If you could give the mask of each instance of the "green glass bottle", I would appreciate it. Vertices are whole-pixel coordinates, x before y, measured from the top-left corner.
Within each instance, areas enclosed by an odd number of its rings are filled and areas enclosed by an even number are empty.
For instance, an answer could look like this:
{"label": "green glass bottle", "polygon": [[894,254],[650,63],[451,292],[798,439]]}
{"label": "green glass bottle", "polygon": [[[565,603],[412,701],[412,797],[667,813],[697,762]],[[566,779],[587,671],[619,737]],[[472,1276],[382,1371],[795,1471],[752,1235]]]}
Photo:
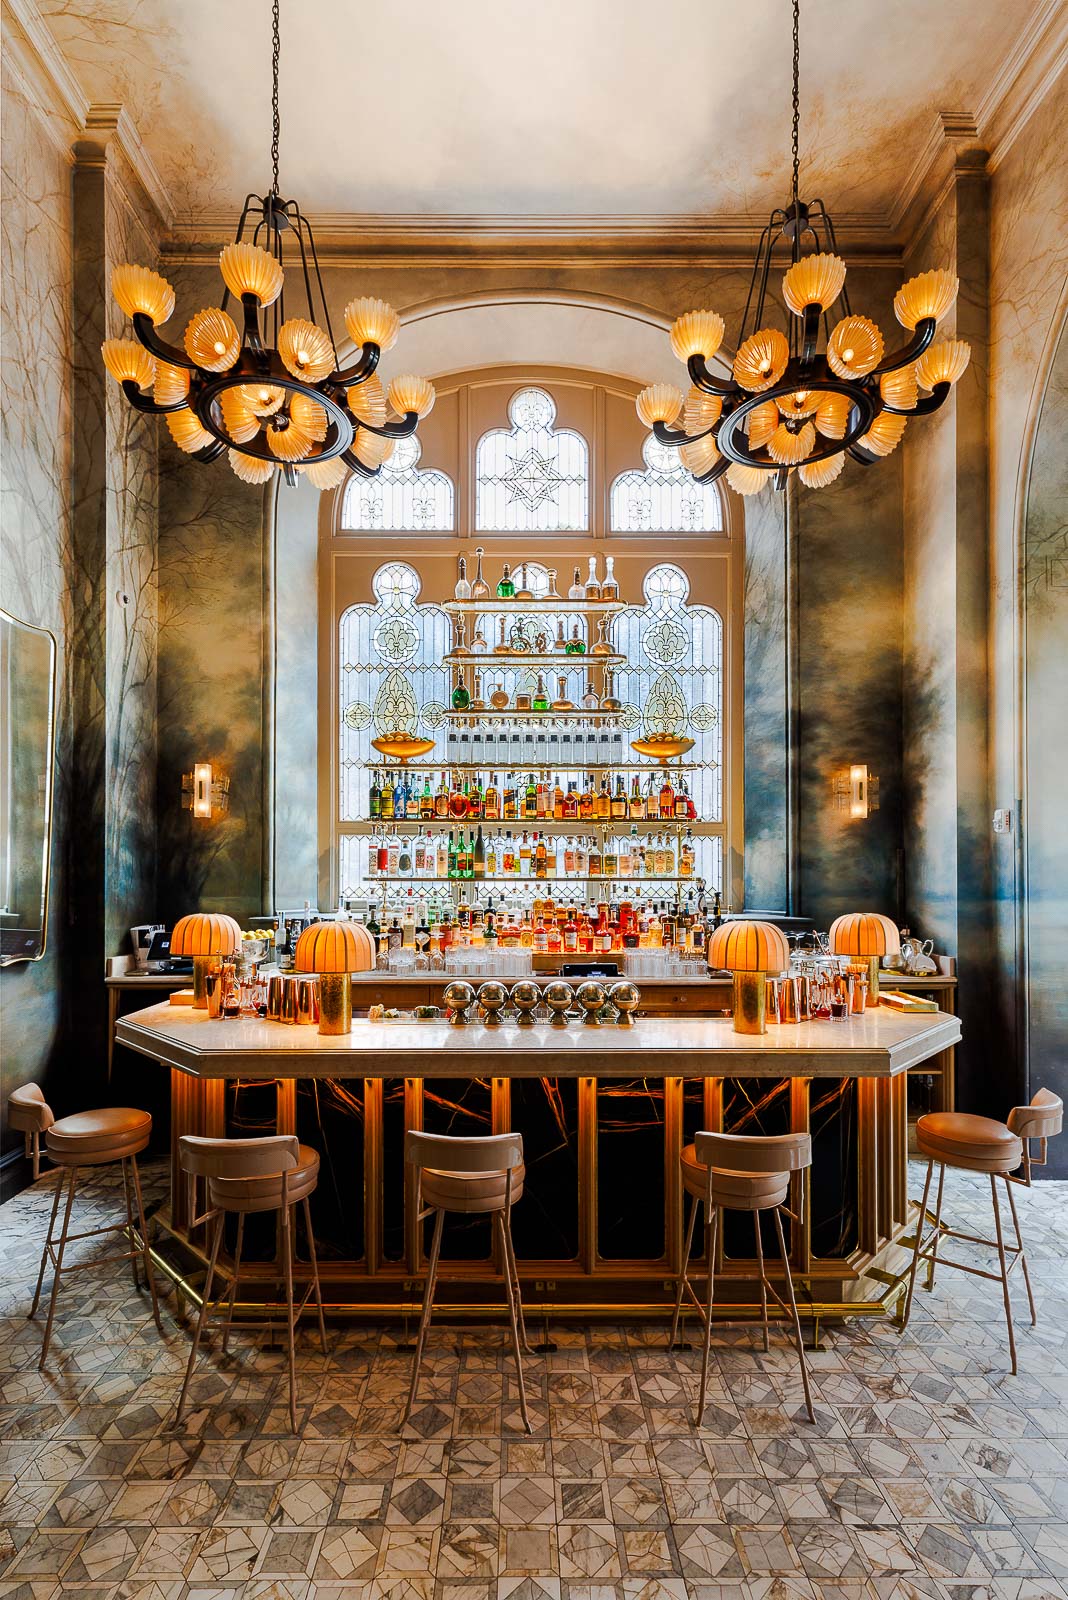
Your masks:
{"label": "green glass bottle", "polygon": [[510,569],[508,563],[503,564],[503,574],[497,585],[496,594],[499,599],[510,599],[515,597],[515,585],[510,575]]}
{"label": "green glass bottle", "polygon": [[458,673],[457,682],[452,692],[451,701],[453,710],[459,712],[466,711],[470,703],[470,695],[465,683],[463,669],[461,668]]}
{"label": "green glass bottle", "polygon": [[550,709],[550,698],[544,680],[543,674],[538,673],[537,684],[533,694],[531,705],[534,712],[544,713]]}
{"label": "green glass bottle", "polygon": [[581,637],[577,621],[573,626],[571,638],[566,643],[564,653],[574,655],[585,655],[586,651],[585,640]]}

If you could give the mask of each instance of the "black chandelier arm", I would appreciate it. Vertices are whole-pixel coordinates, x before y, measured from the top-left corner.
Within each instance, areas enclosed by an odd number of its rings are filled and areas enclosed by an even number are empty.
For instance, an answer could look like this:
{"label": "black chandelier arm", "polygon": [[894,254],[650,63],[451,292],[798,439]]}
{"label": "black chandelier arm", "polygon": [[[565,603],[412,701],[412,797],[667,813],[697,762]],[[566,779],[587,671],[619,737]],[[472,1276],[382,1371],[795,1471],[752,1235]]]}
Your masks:
{"label": "black chandelier arm", "polygon": [[709,370],[702,354],[695,354],[688,359],[687,370],[692,383],[704,392],[720,396],[733,397],[739,393],[739,388],[732,378],[724,380],[715,377]]}
{"label": "black chandelier arm", "polygon": [[381,347],[373,342],[364,342],[360,356],[352,366],[332,373],[326,381],[333,385],[344,387],[363,382],[375,372],[381,357]]}
{"label": "black chandelier arm", "polygon": [[419,421],[419,415],[415,412],[408,412],[398,421],[381,425],[375,425],[358,418],[354,418],[356,429],[366,431],[385,438],[398,439],[407,437],[415,432]]}
{"label": "black chandelier arm", "polygon": [[211,463],[218,459],[228,447],[223,440],[214,440],[211,444],[191,453],[192,459],[205,463]]}
{"label": "black chandelier arm", "polygon": [[822,308],[818,301],[805,306],[803,317],[801,362],[803,366],[809,366],[815,359],[820,328]]}
{"label": "black chandelier arm", "polygon": [[241,296],[244,322],[243,339],[245,346],[257,354],[265,353],[260,332],[259,319],[259,301],[257,295],[250,293],[245,293]]}
{"label": "black chandelier arm", "polygon": [[697,442],[714,433],[719,426],[719,418],[715,423],[696,435],[690,435],[684,430],[678,430],[670,428],[662,421],[655,421],[652,427],[652,434],[658,442],[666,447],[677,448]]}
{"label": "black chandelier arm", "polygon": [[873,370],[871,376],[876,377],[907,365],[922,355],[932,342],[936,327],[936,321],[932,318],[923,318],[917,324],[911,340],[904,346],[885,357]]}
{"label": "black chandelier arm", "polygon": [[707,473],[694,476],[694,481],[702,485],[714,482],[726,473],[731,463],[729,457],[721,456]]}
{"label": "black chandelier arm", "polygon": [[375,478],[381,473],[381,464],[373,469],[362,462],[352,450],[341,451],[340,459],[359,475],[365,478]]}
{"label": "black chandelier arm", "polygon": [[133,379],[126,379],[121,382],[122,391],[133,408],[145,414],[156,414],[171,413],[188,408],[188,398],[166,404],[158,403],[152,397],[142,393]]}
{"label": "black chandelier arm", "polygon": [[870,467],[883,458],[866,450],[858,444],[852,444],[846,447],[846,453],[855,461],[865,467]]}
{"label": "black chandelier arm", "polygon": [[188,356],[185,350],[171,345],[158,336],[150,315],[137,311],[132,318],[134,331],[141,344],[159,360],[171,365],[195,372],[199,371],[197,363]]}

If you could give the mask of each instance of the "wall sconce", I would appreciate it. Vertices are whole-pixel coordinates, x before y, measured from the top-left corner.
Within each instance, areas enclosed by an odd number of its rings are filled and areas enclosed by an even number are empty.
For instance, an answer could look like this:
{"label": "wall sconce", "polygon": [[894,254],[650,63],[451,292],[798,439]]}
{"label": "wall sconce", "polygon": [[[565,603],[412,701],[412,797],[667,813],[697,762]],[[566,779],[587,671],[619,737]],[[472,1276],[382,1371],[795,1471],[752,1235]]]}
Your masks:
{"label": "wall sconce", "polygon": [[847,812],[850,819],[864,819],[879,808],[879,777],[870,774],[866,764],[853,764],[834,773],[832,777],[832,789],[833,803],[836,810]]}
{"label": "wall sconce", "polygon": [[227,813],[229,806],[229,777],[213,777],[212,763],[198,762],[191,773],[182,774],[182,808],[191,811],[195,818],[209,820],[214,816],[221,816]]}

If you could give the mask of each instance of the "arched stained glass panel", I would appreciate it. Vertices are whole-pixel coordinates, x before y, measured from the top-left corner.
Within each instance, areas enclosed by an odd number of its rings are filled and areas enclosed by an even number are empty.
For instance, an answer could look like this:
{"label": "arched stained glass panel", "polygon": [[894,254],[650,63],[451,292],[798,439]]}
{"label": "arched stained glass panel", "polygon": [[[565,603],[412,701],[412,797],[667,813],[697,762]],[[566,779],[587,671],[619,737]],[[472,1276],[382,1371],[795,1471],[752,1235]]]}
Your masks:
{"label": "arched stained glass panel", "polygon": [[411,436],[397,441],[393,455],[375,478],[367,478],[355,473],[346,484],[342,507],[341,530],[364,531],[452,531],[455,525],[454,486],[447,474],[436,469],[419,470],[421,444],[417,437]]}
{"label": "arched stained glass panel", "polygon": [[584,531],[589,523],[589,454],[586,440],[574,430],[555,430],[556,406],[550,395],[536,387],[516,392],[509,405],[510,428],[492,430],[481,437],[476,450],[476,528],[480,531]]}
{"label": "arched stained glass panel", "polygon": [[698,484],[682,465],[678,450],[662,444],[649,434],[643,446],[644,471],[629,470],[617,477],[612,486],[610,500],[610,525],[613,532],[715,532],[723,529],[722,504],[719,491],[715,484]]}

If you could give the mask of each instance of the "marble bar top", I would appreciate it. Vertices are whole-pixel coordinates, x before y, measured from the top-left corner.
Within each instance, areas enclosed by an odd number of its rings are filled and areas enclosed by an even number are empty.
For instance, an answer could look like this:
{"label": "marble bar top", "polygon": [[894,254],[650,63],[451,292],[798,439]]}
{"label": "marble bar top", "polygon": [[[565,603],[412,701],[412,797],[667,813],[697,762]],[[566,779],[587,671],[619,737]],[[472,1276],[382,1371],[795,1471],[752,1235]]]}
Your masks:
{"label": "marble bar top", "polygon": [[571,1024],[567,1027],[471,1024],[458,1027],[439,1021],[386,1023],[354,1019],[350,1035],[323,1037],[314,1026],[284,1024],[260,1019],[210,1020],[205,1012],[163,1004],[138,1010],[117,1022],[117,1041],[167,1066],[196,1077],[218,1079],[409,1077],[429,1078],[484,1077],[886,1077],[901,1074],[956,1043],[962,1035],[958,1018],[941,1012],[907,1016],[883,1008],[839,1022],[817,1021],[771,1026],[760,1036],[735,1034],[729,1018],[685,1016],[639,1018],[632,1026]]}

